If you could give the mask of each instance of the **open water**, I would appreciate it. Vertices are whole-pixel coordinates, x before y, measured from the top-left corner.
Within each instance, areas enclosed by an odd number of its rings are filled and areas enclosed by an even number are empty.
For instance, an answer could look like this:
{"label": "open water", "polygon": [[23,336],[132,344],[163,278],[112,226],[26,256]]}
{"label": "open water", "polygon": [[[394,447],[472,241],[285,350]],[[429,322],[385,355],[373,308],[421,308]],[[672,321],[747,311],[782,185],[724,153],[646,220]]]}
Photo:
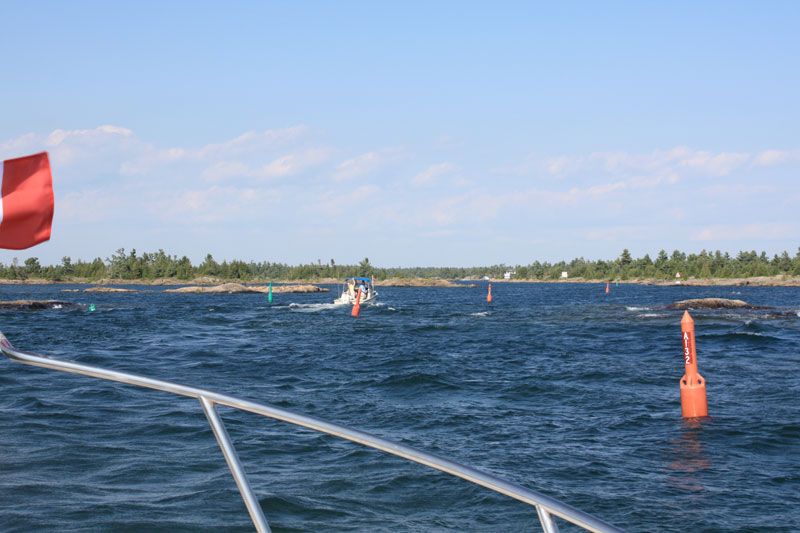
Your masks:
{"label": "open water", "polygon": [[[562,500],[629,531],[800,531],[800,288],[612,286],[608,295],[603,284],[497,284],[493,285],[494,303],[485,302],[487,288],[381,288],[379,305],[364,308],[357,319],[346,308],[329,305],[336,293],[277,295],[272,306],[263,295],[166,294],[160,287],[136,287],[139,293],[60,293],[66,286],[1,286],[2,299],[63,299],[83,304],[77,308],[34,311],[0,311],[0,329],[19,349],[208,388],[343,423],[468,464]],[[252,523],[197,400],[21,365],[0,357],[0,531],[11,532],[52,531],[173,532],[252,531]],[[219,408],[273,531],[535,531],[540,527],[534,508],[450,476],[360,446],[255,415]],[[711,418],[691,421],[681,419],[679,381],[684,372],[680,326],[682,311],[667,310],[664,305],[682,299],[710,296],[741,299],[777,310],[695,311],[699,368],[706,380]]]}

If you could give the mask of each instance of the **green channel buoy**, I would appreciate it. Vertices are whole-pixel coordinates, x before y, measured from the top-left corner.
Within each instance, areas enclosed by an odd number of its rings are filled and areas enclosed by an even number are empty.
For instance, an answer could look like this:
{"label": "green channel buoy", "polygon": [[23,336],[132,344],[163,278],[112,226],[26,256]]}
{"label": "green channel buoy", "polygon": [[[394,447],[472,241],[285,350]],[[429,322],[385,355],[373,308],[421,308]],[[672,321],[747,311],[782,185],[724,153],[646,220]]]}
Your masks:
{"label": "green channel buoy", "polygon": [[95,304],[90,304],[89,310],[90,312],[94,312],[96,309]]}
{"label": "green channel buoy", "polygon": [[268,299],[268,303],[272,303],[273,301],[273,297],[272,286],[270,282],[269,286]]}
{"label": "green channel buoy", "polygon": [[616,282],[616,287],[620,286],[619,285],[619,283],[617,280]]}

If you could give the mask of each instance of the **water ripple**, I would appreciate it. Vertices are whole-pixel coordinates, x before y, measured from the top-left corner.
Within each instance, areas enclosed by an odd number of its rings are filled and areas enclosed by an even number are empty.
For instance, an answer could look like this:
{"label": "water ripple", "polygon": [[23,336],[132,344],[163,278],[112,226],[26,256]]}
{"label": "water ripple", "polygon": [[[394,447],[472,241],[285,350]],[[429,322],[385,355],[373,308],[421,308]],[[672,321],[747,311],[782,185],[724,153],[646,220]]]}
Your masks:
{"label": "water ripple", "polygon": [[[277,295],[273,306],[260,295],[175,295],[153,287],[134,294],[73,294],[78,308],[17,313],[2,310],[3,331],[18,347],[64,358],[206,387],[344,423],[461,461],[561,499],[630,531],[708,531],[800,531],[800,481],[795,460],[800,452],[799,378],[800,350],[800,288],[740,287],[736,297],[774,310],[694,311],[699,367],[708,384],[710,419],[682,420],[678,381],[683,373],[679,312],[665,308],[673,300],[730,295],[730,288],[618,286],[606,295],[602,284],[496,284],[493,303],[485,302],[485,289],[383,288],[379,305],[365,306],[355,319],[347,306],[333,306],[331,294]],[[1,362],[0,395],[0,531],[252,531],[252,526],[198,402],[161,393]],[[219,408],[273,531],[517,531],[538,529],[536,512],[523,504],[397,458],[252,414]],[[6,286],[11,299],[63,297],[60,286]]]}

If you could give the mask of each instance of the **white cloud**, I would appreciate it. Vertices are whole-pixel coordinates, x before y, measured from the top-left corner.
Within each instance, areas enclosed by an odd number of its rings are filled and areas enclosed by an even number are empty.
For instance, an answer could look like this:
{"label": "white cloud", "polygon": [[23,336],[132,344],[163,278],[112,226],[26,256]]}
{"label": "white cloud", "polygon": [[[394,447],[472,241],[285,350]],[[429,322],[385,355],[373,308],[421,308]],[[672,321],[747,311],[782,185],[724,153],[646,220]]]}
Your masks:
{"label": "white cloud", "polygon": [[70,130],[57,129],[48,134],[27,134],[15,139],[0,144],[0,154],[3,158],[18,157],[41,151],[48,151],[52,166],[62,168],[77,165],[82,165],[92,161],[99,162],[104,169],[108,168],[110,162],[114,161],[112,168],[118,165],[120,161],[130,157],[135,157],[148,149],[146,144],[137,139],[129,129],[117,126],[105,125],[92,129]]}
{"label": "white cloud", "polygon": [[296,172],[298,166],[296,162],[298,158],[295,154],[290,154],[279,157],[266,165],[262,168],[262,175],[269,177],[275,177],[284,176]]}
{"label": "white cloud", "polygon": [[733,196],[741,199],[745,199],[752,195],[763,194],[772,194],[781,191],[782,188],[771,185],[732,184],[730,185],[712,185],[701,189],[702,192],[714,197],[724,195]]}
{"label": "white cloud", "polygon": [[421,172],[411,179],[412,185],[418,186],[429,185],[433,183],[435,179],[443,175],[453,172],[455,169],[455,165],[449,162],[445,162],[436,164],[429,167],[424,171]]}
{"label": "white cloud", "polygon": [[623,182],[617,182],[615,183],[611,183],[598,185],[590,187],[582,191],[577,191],[577,195],[578,194],[589,196],[599,196],[606,195],[615,191],[626,189],[627,185]]}
{"label": "white cloud", "polygon": [[794,161],[800,161],[800,149],[793,150],[765,150],[758,153],[754,159],[754,164],[760,166],[771,166]]}
{"label": "white cloud", "polygon": [[156,216],[167,219],[177,219],[205,223],[225,221],[233,222],[260,216],[265,212],[269,212],[268,206],[277,204],[282,196],[278,191],[268,189],[225,187],[215,185],[206,189],[194,189],[181,191],[164,198],[153,199],[148,205],[149,210]]}
{"label": "white cloud", "polygon": [[[140,153],[138,157],[125,161],[121,165],[121,173],[127,175],[146,174],[162,166],[179,163],[209,164],[212,169],[220,163],[262,158],[266,156],[274,156],[276,150],[280,150],[295,145],[308,136],[310,130],[305,126],[297,126],[289,128],[259,132],[250,131],[230,140],[219,143],[211,143],[198,148],[186,148],[174,147],[162,149],[151,148]],[[217,175],[211,170],[211,176]]]}
{"label": "white cloud", "polygon": [[637,179],[617,181],[584,187],[574,187],[567,190],[554,190],[538,188],[510,189],[497,192],[493,189],[475,188],[454,195],[417,198],[392,211],[401,214],[395,222],[405,225],[428,226],[471,226],[478,222],[491,224],[498,218],[506,215],[519,220],[549,218],[555,215],[558,219],[596,216],[602,213],[604,217],[620,216],[632,207],[639,208],[639,204],[629,205],[630,195],[644,187]]}
{"label": "white cloud", "polygon": [[451,150],[459,148],[463,146],[462,142],[452,137],[447,135],[443,135],[436,138],[433,142],[433,147],[437,150]]}
{"label": "white cloud", "polygon": [[331,150],[327,148],[315,148],[282,156],[265,165],[258,174],[263,177],[278,177],[300,173],[310,167],[316,166],[326,162],[329,158],[331,154]]}
{"label": "white cloud", "polygon": [[377,152],[369,152],[343,162],[338,165],[336,173],[334,175],[334,180],[343,180],[350,179],[375,170],[380,166],[381,158]]}
{"label": "white cloud", "polygon": [[208,181],[216,182],[234,178],[247,178],[266,179],[277,178],[297,174],[327,161],[331,152],[328,148],[315,148],[296,153],[285,154],[278,157],[260,167],[252,168],[246,164],[239,161],[221,161],[203,170],[202,177]]}
{"label": "white cloud", "polygon": [[559,175],[563,175],[579,171],[585,160],[585,158],[580,156],[576,157],[570,157],[562,154],[561,156],[549,157],[544,160],[544,167],[549,174]]}
{"label": "white cloud", "polygon": [[684,168],[715,176],[720,176],[728,174],[734,169],[743,165],[752,157],[745,153],[733,153],[723,152],[715,154],[711,152],[696,150],[684,146],[680,146],[666,151],[656,150],[648,154],[631,154],[624,152],[607,153],[601,152],[592,154],[590,159],[600,162],[604,170],[613,173],[645,172],[664,175],[675,173],[676,170]]}
{"label": "white cloud", "polygon": [[206,181],[216,182],[217,181],[222,181],[229,178],[241,176],[250,176],[253,172],[246,164],[239,162],[225,161],[221,161],[207,168],[203,171],[202,176]]}
{"label": "white cloud", "polygon": [[310,211],[317,214],[332,215],[340,215],[349,212],[355,215],[364,212],[365,208],[374,206],[370,201],[381,189],[374,185],[364,185],[351,190],[337,191],[331,191],[321,194],[319,200],[311,203],[309,206]]}
{"label": "white cloud", "polygon": [[209,144],[197,149],[187,150],[184,157],[198,160],[219,159],[250,154],[260,151],[267,151],[276,149],[288,143],[294,143],[310,133],[310,128],[301,125],[283,129],[269,130],[261,132],[249,131],[231,140],[220,143]]}
{"label": "white cloud", "polygon": [[[508,237],[516,249],[539,238],[555,249],[569,248],[552,235],[568,236],[582,243],[609,243],[633,240],[660,242],[670,238],[714,247],[713,240],[735,243],[763,239],[796,241],[800,226],[787,222],[743,224],[739,221],[792,220],[794,205],[800,204],[800,191],[794,179],[800,149],[747,152],[697,150],[684,146],[641,153],[614,151],[574,154],[531,154],[519,164],[486,176],[491,161],[476,162],[475,154],[451,151],[437,159],[424,159],[399,147],[357,152],[355,157],[334,157],[339,151],[304,126],[244,133],[219,142],[192,146],[159,146],[141,140],[129,128],[107,125],[85,130],[55,130],[46,134],[27,134],[0,143],[0,152],[8,158],[50,150],[57,198],[56,217],[78,235],[99,227],[134,235],[149,223],[175,236],[175,243],[200,227],[240,232],[280,225],[282,237],[290,243],[304,235],[342,235],[349,228],[363,228],[371,243],[409,236],[442,244],[442,237],[474,236],[483,232],[495,242]],[[693,227],[682,227],[677,238],[674,226],[692,221]],[[108,254],[110,250],[96,250],[97,255]],[[749,218],[740,218],[744,207]]]}
{"label": "white cloud", "polygon": [[129,195],[118,194],[113,191],[97,189],[88,189],[78,192],[73,192],[57,197],[55,214],[57,220],[74,221],[97,223],[122,216],[124,212],[131,210]]}
{"label": "white cloud", "polygon": [[444,198],[436,202],[432,209],[424,211],[425,218],[430,217],[435,224],[442,225],[447,225],[457,223],[462,217],[465,201],[469,198],[466,194],[453,197]]}
{"label": "white cloud", "polygon": [[44,144],[37,141],[37,136],[32,133],[28,133],[16,138],[0,143],[0,160],[6,160],[24,156],[44,150]]}
{"label": "white cloud", "polygon": [[93,145],[106,143],[108,139],[115,136],[128,137],[132,137],[132,132],[130,129],[109,125],[104,125],[91,130],[65,130],[57,129],[48,135],[45,141],[45,145],[49,148],[54,148],[68,142],[73,142],[76,144]]}
{"label": "white cloud", "polygon": [[691,236],[691,240],[708,241],[736,241],[753,238],[769,240],[772,239],[783,239],[796,237],[800,232],[800,224],[796,223],[776,222],[774,223],[730,224],[723,224],[707,226],[698,229]]}
{"label": "white cloud", "polygon": [[744,153],[721,153],[715,155],[705,151],[697,151],[690,156],[680,161],[680,165],[714,176],[722,176],[730,174],[731,171],[745,164],[752,157],[748,154]]}
{"label": "white cloud", "polygon": [[454,176],[451,182],[454,187],[465,188],[471,188],[476,186],[476,182],[474,180],[466,179],[460,176]]}
{"label": "white cloud", "polygon": [[55,130],[46,137],[44,144],[50,155],[53,164],[59,166],[66,166],[78,164],[88,161],[100,159],[107,161],[111,159],[119,159],[133,155],[147,149],[146,145],[134,137],[130,129],[114,126],[106,125],[90,130]]}
{"label": "white cloud", "polygon": [[593,241],[639,241],[651,239],[653,235],[656,235],[662,231],[664,227],[649,225],[621,225],[587,230],[583,237],[588,240]]}
{"label": "white cloud", "polygon": [[423,236],[437,239],[444,239],[452,237],[458,234],[458,231],[453,229],[439,229],[439,230],[423,232],[422,233]]}
{"label": "white cloud", "polygon": [[499,174],[552,176],[562,178],[574,175],[601,175],[606,174],[629,177],[635,175],[641,178],[653,178],[674,182],[680,177],[691,172],[714,176],[724,176],[743,166],[754,158],[750,153],[722,152],[716,153],[679,146],[668,150],[655,150],[649,153],[639,154],[624,152],[596,152],[586,155],[566,155],[544,156],[535,153],[528,156],[520,163],[506,168],[498,168],[493,171]]}
{"label": "white cloud", "polygon": [[382,150],[365,153],[353,158],[344,161],[338,165],[332,177],[336,181],[342,181],[352,179],[367,174],[374,173],[389,164],[397,162],[403,158],[403,151],[397,148],[387,148]]}

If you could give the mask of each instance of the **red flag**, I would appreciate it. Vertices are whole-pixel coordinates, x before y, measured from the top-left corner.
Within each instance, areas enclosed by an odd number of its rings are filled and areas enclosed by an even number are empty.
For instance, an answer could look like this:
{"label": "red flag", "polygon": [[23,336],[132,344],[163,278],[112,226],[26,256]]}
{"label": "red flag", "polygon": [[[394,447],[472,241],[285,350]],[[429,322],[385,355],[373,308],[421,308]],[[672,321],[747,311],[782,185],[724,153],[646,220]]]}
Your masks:
{"label": "red flag", "polygon": [[1,186],[2,202],[0,206],[0,248],[11,249],[24,249],[49,240],[54,209],[54,198],[51,172],[47,152],[4,161]]}

